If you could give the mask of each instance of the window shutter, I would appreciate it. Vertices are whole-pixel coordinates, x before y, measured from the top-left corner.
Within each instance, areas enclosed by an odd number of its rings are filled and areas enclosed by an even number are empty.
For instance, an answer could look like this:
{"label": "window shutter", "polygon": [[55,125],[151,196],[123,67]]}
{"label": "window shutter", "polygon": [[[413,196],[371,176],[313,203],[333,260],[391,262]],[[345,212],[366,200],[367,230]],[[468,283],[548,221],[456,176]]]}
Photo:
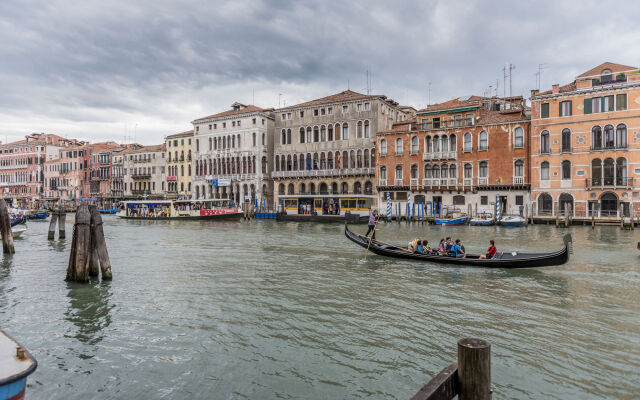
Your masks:
{"label": "window shutter", "polygon": [[572,114],[572,101],[568,101],[568,114],[566,115],[571,116]]}
{"label": "window shutter", "polygon": [[616,96],[616,110],[625,110],[627,109],[627,105],[626,102],[627,98],[626,94],[619,94],[617,95]]}
{"label": "window shutter", "polygon": [[585,98],[584,101],[584,114],[591,114],[592,112],[592,99],[588,98]]}
{"label": "window shutter", "polygon": [[612,95],[608,96],[607,95],[609,102],[608,111],[614,111],[614,96]]}
{"label": "window shutter", "polygon": [[558,107],[558,116],[564,116],[562,112],[562,110],[563,102],[559,102],[558,105],[559,109]]}

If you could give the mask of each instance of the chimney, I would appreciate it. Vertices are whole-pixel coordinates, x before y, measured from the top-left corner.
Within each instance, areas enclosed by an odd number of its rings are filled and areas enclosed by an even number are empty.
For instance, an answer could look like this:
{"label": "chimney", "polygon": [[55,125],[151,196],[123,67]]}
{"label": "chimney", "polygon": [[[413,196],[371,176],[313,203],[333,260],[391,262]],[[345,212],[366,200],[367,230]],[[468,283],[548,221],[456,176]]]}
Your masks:
{"label": "chimney", "polygon": [[537,95],[538,95],[539,91],[538,89],[532,89],[531,92],[531,97],[533,97]]}
{"label": "chimney", "polygon": [[553,85],[552,86],[552,93],[554,94],[558,94],[559,92],[559,84],[555,84]]}

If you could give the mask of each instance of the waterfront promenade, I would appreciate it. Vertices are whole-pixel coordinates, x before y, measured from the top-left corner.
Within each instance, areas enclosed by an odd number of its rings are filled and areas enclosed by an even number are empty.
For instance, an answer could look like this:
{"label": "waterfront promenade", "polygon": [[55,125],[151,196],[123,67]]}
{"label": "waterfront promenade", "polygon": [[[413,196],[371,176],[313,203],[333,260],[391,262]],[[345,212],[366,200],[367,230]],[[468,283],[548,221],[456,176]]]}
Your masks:
{"label": "waterfront promenade", "polygon": [[363,250],[343,237],[343,225],[264,221],[222,222],[190,221],[125,221],[106,215],[104,227],[114,272],[114,281],[87,285],[63,282],[71,239],[46,241],[47,223],[30,222],[27,234],[15,242],[16,254],[0,263],[0,325],[30,350],[40,363],[28,390],[29,399],[120,398],[408,398],[455,358],[455,342],[462,337],[480,337],[491,341],[494,398],[569,399],[634,398],[640,378],[639,308],[638,231],[621,231],[616,226],[572,227],[566,229],[537,225],[526,228],[468,227],[445,228],[427,225],[379,224],[378,239],[402,243],[419,236],[435,241],[445,236],[462,237],[469,251],[483,250],[489,237],[496,239],[499,249],[542,250],[561,247],[561,235],[572,232],[575,252],[567,265],[533,270],[497,270],[451,267],[369,256],[365,263]]}

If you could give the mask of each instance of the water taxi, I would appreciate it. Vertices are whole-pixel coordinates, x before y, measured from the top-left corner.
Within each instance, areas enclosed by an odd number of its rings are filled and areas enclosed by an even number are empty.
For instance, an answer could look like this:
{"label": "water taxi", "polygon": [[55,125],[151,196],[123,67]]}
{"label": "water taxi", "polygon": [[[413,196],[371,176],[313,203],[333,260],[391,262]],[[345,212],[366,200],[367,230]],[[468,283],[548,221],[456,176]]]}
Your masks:
{"label": "water taxi", "polygon": [[209,199],[205,200],[160,200],[138,201],[130,201],[124,202],[124,209],[120,210],[116,215],[121,218],[128,219],[176,220],[229,219],[240,219],[243,215],[243,211],[234,207],[230,201],[225,199]]}
{"label": "water taxi", "polygon": [[25,398],[26,382],[28,376],[36,370],[37,366],[37,362],[30,353],[4,332],[0,329],[0,400],[20,400]]}

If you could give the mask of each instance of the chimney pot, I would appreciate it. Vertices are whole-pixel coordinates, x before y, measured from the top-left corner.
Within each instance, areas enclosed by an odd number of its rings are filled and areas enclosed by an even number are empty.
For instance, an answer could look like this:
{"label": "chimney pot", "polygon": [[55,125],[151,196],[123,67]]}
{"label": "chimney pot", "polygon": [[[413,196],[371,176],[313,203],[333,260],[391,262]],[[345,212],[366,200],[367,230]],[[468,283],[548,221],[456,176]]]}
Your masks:
{"label": "chimney pot", "polygon": [[538,89],[532,89],[531,92],[531,97],[538,95],[539,91]]}
{"label": "chimney pot", "polygon": [[552,85],[552,93],[555,94],[559,93],[559,84],[556,84]]}

